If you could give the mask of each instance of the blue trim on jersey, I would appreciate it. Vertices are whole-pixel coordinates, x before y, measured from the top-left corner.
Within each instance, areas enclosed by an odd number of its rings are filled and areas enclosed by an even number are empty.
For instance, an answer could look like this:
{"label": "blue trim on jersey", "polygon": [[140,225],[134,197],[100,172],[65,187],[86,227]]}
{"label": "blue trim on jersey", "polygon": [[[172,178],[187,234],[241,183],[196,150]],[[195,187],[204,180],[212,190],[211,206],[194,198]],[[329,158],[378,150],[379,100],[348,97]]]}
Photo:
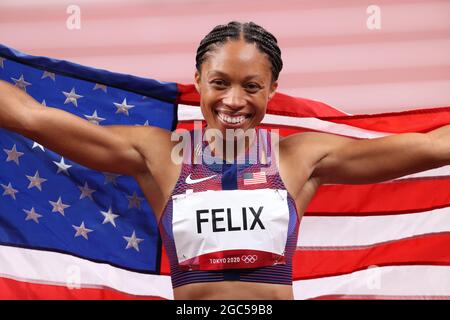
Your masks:
{"label": "blue trim on jersey", "polygon": [[222,167],[222,180],[221,178],[222,184],[222,189],[225,190],[235,190],[238,188],[237,173],[237,165],[235,164],[226,164],[224,163]]}
{"label": "blue trim on jersey", "polygon": [[223,280],[226,281],[238,281],[241,279],[240,274],[241,276],[241,271],[238,269],[234,269],[236,270],[223,270]]}

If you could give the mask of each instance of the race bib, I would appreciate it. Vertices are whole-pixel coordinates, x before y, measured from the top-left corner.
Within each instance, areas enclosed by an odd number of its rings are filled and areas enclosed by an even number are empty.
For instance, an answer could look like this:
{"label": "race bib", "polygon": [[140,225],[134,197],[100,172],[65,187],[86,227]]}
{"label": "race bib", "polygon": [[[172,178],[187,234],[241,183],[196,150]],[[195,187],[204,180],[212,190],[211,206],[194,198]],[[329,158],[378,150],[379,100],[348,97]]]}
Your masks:
{"label": "race bib", "polygon": [[289,219],[289,212],[286,190],[268,189],[260,189],[258,190],[237,190],[207,191],[173,196],[173,232],[177,256],[181,268],[186,270],[209,270],[253,268],[285,263],[284,254],[287,239]]}

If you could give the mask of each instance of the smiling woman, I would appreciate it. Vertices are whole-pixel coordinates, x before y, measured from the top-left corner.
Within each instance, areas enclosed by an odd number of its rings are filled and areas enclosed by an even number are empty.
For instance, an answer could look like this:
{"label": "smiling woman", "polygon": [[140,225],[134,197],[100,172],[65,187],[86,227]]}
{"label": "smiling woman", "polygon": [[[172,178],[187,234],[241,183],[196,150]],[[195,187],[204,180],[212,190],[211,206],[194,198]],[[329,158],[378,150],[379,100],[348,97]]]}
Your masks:
{"label": "smiling woman", "polygon": [[[136,179],[155,213],[169,260],[174,297],[178,299],[292,299],[292,257],[297,245],[299,225],[305,210],[319,186],[324,183],[364,184],[382,181],[450,164],[450,126],[445,126],[426,133],[406,133],[368,140],[357,140],[329,134],[313,132],[294,134],[282,139],[258,128],[266,112],[267,105],[277,89],[278,76],[282,66],[281,55],[275,37],[261,27],[253,23],[230,22],[216,27],[201,42],[197,53],[195,85],[200,95],[201,110],[206,121],[206,130],[220,132],[222,139],[231,131],[253,132],[248,147],[233,153],[231,158],[224,149],[213,147],[218,135],[204,135],[205,139],[195,139],[195,129],[187,135],[195,141],[181,154],[185,161],[173,161],[172,152],[176,145],[169,131],[150,126],[99,126],[56,108],[44,107],[24,92],[8,83],[0,80],[0,127],[19,133],[80,164],[97,170],[130,175]],[[234,150],[240,140],[232,140]],[[200,162],[192,160],[201,154]],[[226,150],[229,143],[222,143]]]}

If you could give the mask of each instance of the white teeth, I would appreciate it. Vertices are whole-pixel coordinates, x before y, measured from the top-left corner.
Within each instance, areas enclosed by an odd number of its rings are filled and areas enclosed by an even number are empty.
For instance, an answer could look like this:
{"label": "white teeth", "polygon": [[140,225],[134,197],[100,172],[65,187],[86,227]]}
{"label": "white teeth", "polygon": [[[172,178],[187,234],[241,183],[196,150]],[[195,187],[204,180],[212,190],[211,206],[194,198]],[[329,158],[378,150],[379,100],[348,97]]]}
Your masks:
{"label": "white teeth", "polygon": [[245,121],[245,116],[241,116],[233,117],[226,115],[222,113],[218,113],[219,118],[223,121],[232,124],[236,124],[241,123],[244,119]]}

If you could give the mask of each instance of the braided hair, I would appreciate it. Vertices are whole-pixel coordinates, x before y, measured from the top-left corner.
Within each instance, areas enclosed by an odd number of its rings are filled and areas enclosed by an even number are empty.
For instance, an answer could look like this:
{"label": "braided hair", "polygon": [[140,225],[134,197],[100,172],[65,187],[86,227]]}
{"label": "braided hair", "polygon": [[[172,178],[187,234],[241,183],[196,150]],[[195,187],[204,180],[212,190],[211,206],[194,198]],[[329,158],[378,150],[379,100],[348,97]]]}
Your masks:
{"label": "braided hair", "polygon": [[212,29],[213,30],[203,38],[197,50],[196,59],[196,69],[200,72],[206,54],[213,49],[213,45],[222,45],[231,40],[239,40],[242,34],[244,40],[248,43],[255,43],[257,47],[261,52],[266,54],[271,62],[272,80],[276,82],[283,65],[281,57],[281,52],[278,46],[276,38],[269,32],[262,27],[252,22],[242,23],[236,21],[232,21],[225,25],[218,25]]}

